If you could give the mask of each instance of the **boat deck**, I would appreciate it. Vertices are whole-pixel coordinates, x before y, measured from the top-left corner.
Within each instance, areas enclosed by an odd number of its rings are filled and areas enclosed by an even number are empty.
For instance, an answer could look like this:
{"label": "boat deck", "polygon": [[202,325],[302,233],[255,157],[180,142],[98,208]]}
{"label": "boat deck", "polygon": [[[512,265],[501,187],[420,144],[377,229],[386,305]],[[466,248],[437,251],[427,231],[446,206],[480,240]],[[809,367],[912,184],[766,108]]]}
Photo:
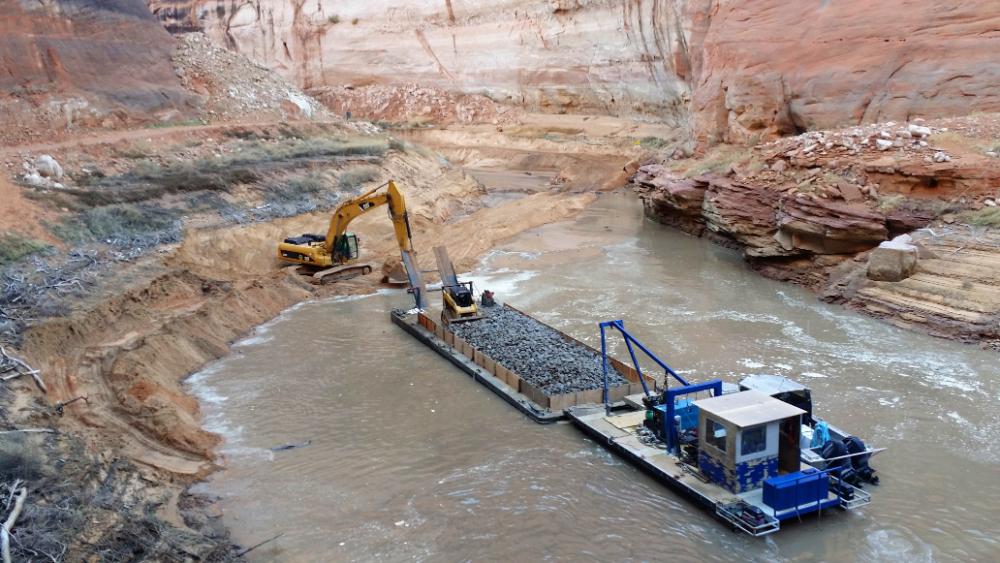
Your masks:
{"label": "boat deck", "polygon": [[[570,420],[588,435],[610,450],[626,459],[648,474],[700,504],[713,509],[716,516],[752,535],[759,536],[778,531],[782,520],[842,505],[841,500],[832,489],[824,501],[805,504],[778,512],[763,502],[763,489],[758,489],[737,495],[722,487],[704,480],[699,470],[683,462],[676,456],[660,448],[644,444],[636,433],[645,418],[645,410],[636,410],[623,413],[607,415],[602,407],[574,407],[567,410]],[[725,513],[724,506],[740,500],[758,508],[768,517],[768,524],[756,530],[748,529]],[[626,403],[634,404],[637,399],[641,402],[641,395],[626,397]],[[810,468],[809,464],[801,463],[802,470]]]}

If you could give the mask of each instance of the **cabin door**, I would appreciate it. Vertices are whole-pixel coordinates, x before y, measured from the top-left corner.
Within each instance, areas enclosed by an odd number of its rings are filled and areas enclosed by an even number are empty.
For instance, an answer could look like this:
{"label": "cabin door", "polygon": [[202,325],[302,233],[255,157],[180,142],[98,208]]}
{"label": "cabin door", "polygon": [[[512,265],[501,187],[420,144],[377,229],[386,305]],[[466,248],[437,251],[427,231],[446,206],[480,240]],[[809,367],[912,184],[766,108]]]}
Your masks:
{"label": "cabin door", "polygon": [[799,417],[793,417],[781,421],[779,428],[779,446],[778,457],[779,473],[783,474],[796,472],[800,470],[800,438],[801,428]]}

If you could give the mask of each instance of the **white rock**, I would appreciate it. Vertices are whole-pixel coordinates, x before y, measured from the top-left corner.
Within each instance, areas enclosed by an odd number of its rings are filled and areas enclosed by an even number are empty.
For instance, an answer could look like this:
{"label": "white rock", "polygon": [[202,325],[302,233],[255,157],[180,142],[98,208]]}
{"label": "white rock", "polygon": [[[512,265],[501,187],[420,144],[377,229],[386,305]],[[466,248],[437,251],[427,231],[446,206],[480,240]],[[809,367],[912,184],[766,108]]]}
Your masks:
{"label": "white rock", "polygon": [[919,140],[919,146],[922,147],[927,147],[928,145],[929,144],[925,141],[921,140],[920,142]]}
{"label": "white rock", "polygon": [[998,153],[994,151],[988,151],[984,154],[989,157],[996,158],[998,155]]}
{"label": "white rock", "polygon": [[63,174],[63,169],[55,159],[51,156],[46,154],[38,157],[35,162],[34,165],[40,175],[44,177],[55,178],[61,178]]}
{"label": "white rock", "polygon": [[908,127],[908,131],[912,136],[920,138],[926,138],[930,136],[932,132],[930,128],[912,123]]}
{"label": "white rock", "polygon": [[48,180],[39,175],[37,171],[32,171],[27,173],[22,176],[22,181],[30,186],[41,187],[48,185]]}
{"label": "white rock", "polygon": [[878,150],[883,151],[889,150],[893,145],[893,141],[882,138],[876,140],[876,145]]}
{"label": "white rock", "polygon": [[882,130],[878,133],[879,138],[884,139],[892,139],[893,137],[888,131]]}
{"label": "white rock", "polygon": [[952,159],[948,155],[941,151],[937,151],[933,156],[934,162],[939,163],[948,162]]}
{"label": "white rock", "polygon": [[996,201],[992,199],[987,199],[983,202],[985,206],[993,207],[997,207],[997,204],[998,205]]}

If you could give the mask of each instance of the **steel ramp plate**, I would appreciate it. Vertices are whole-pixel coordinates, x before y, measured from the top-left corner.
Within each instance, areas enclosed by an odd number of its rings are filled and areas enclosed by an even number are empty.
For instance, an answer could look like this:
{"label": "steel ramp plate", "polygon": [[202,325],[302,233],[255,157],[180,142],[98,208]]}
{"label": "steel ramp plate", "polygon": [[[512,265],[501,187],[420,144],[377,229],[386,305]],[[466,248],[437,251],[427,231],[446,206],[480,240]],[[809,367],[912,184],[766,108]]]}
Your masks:
{"label": "steel ramp plate", "polygon": [[427,289],[420,270],[417,266],[416,258],[414,251],[402,251],[402,260],[407,274],[409,285],[414,295],[415,305],[418,309],[424,310],[428,307],[427,296]]}
{"label": "steel ramp plate", "polygon": [[446,287],[450,286],[453,287],[458,285],[458,281],[457,276],[454,270],[453,264],[444,246],[435,246],[434,251],[440,277],[442,281],[442,285]]}

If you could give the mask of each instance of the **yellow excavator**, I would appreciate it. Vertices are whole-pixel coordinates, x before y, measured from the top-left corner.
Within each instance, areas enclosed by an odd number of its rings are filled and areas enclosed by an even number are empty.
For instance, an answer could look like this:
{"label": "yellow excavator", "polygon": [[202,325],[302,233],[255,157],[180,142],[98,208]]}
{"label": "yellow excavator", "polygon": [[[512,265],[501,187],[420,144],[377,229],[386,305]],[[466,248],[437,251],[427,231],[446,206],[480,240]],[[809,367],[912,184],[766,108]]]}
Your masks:
{"label": "yellow excavator", "polygon": [[[382,205],[387,205],[404,264],[409,275],[417,271],[408,216],[403,196],[392,180],[340,205],[332,215],[326,235],[307,233],[297,237],[286,238],[278,247],[278,258],[281,262],[300,265],[300,272],[311,276],[313,283],[321,284],[348,279],[369,273],[373,270],[371,264],[359,262],[359,240],[356,234],[347,232],[348,225],[358,217]],[[383,186],[387,188],[384,192],[379,192]]]}

